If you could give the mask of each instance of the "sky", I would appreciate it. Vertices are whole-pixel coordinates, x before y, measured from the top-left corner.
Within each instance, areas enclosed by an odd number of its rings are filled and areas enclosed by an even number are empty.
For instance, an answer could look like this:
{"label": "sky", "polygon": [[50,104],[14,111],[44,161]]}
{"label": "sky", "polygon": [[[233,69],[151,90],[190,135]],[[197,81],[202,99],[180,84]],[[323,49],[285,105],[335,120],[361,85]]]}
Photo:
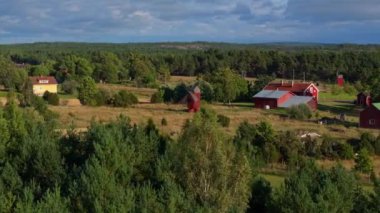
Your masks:
{"label": "sky", "polygon": [[144,42],[201,41],[248,43],[283,42],[345,43],[380,43],[380,0],[181,0],[36,0],[0,0],[0,43],[18,43],[64,41],[89,42],[111,42],[115,43]]}

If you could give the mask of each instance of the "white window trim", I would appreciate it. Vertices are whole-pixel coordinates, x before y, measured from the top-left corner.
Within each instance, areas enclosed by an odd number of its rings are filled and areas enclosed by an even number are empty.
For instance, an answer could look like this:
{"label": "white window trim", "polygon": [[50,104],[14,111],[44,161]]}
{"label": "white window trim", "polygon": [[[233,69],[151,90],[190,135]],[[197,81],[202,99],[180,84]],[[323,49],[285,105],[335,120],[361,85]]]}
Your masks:
{"label": "white window trim", "polygon": [[369,121],[369,125],[375,125],[376,124],[376,120],[374,119],[370,119]]}

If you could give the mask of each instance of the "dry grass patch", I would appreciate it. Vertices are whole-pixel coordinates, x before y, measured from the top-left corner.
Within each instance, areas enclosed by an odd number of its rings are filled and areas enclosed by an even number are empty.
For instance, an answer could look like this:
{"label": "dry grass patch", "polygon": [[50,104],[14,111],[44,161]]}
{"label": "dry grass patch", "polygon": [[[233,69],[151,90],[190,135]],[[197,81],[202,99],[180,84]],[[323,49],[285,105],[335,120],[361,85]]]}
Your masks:
{"label": "dry grass patch", "polygon": [[[186,119],[191,119],[194,114],[186,112],[186,105],[166,104],[139,104],[129,108],[100,107],[78,106],[49,106],[53,111],[59,113],[63,128],[73,120],[78,127],[84,128],[88,126],[93,118],[97,120],[106,122],[114,119],[121,114],[130,117],[133,123],[146,123],[149,118],[152,118],[159,128],[165,133],[172,135],[178,134],[182,128]],[[275,114],[270,110],[253,109],[252,107],[248,107],[228,106],[220,104],[214,104],[206,106],[216,111],[219,114],[227,116],[231,119],[230,124],[228,128],[224,128],[225,132],[232,136],[234,135],[236,130],[240,123],[246,120],[253,124],[265,121],[271,123],[276,131],[286,131],[288,130],[295,131],[300,134],[307,132],[315,132],[321,134],[329,134],[335,137],[345,139],[354,138],[358,138],[363,130],[358,128],[351,127],[349,128],[339,125],[320,125],[315,122],[294,120],[281,117]],[[162,117],[166,119],[168,124],[167,126],[161,126]]]}

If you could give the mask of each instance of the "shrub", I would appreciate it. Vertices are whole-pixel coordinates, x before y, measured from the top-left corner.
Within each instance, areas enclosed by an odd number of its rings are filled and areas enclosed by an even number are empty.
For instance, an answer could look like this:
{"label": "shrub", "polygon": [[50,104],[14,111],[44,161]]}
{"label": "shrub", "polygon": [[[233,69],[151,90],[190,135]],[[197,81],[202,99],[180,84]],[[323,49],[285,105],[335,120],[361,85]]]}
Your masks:
{"label": "shrub", "polygon": [[36,109],[36,110],[42,114],[43,113],[47,111],[48,109],[48,108],[45,101],[44,100],[44,99],[38,96],[33,95],[32,98],[31,103],[30,105]]}
{"label": "shrub", "polygon": [[82,79],[80,84],[78,88],[78,98],[83,105],[88,105],[93,106],[97,105],[95,97],[97,96],[98,90],[98,89],[95,82],[92,78],[87,76]]}
{"label": "shrub", "polygon": [[96,105],[99,106],[108,105],[112,104],[113,100],[113,94],[110,90],[106,89],[100,89],[96,95],[95,97]]}
{"label": "shrub", "polygon": [[49,93],[51,92],[46,91],[43,96],[43,99],[49,103],[47,104],[58,106],[59,104],[59,98],[58,94],[54,93]]}
{"label": "shrub", "polygon": [[341,159],[353,159],[354,155],[353,147],[350,144],[346,143],[339,143],[338,146],[338,154]]}
{"label": "shrub", "polygon": [[336,85],[332,85],[330,89],[332,94],[334,95],[338,95],[342,93],[343,89],[342,91],[342,88]]}
{"label": "shrub", "polygon": [[162,87],[164,88],[161,88],[162,93],[163,91],[163,101],[166,103],[173,102],[174,98],[174,90],[170,89],[172,88],[167,87]]}
{"label": "shrub", "polygon": [[161,123],[162,126],[167,126],[168,124],[167,120],[165,119],[167,118],[162,118]]}
{"label": "shrub", "polygon": [[230,123],[230,118],[224,115],[219,114],[218,116],[217,114],[218,123],[220,123],[222,127],[229,127]]}
{"label": "shrub", "polygon": [[113,105],[116,107],[125,107],[133,105],[138,103],[138,100],[136,96],[135,95],[124,90],[122,90],[120,91],[114,95],[113,101]]}
{"label": "shrub", "polygon": [[373,169],[373,163],[369,155],[368,151],[364,148],[365,149],[361,149],[355,159],[355,170],[359,171],[363,173],[370,173]]}
{"label": "shrub", "polygon": [[287,111],[287,113],[289,117],[290,118],[303,120],[306,119],[310,119],[312,116],[312,112],[309,106],[305,104],[303,104],[299,105],[290,107]]}
{"label": "shrub", "polygon": [[202,80],[200,80],[195,84],[200,88],[202,96],[202,100],[204,100],[208,102],[212,102],[214,99],[214,90],[211,84],[206,81]]}
{"label": "shrub", "polygon": [[353,86],[347,83],[346,83],[343,88],[344,92],[351,95],[355,95],[357,92],[356,88]]}
{"label": "shrub", "polygon": [[174,102],[178,102],[188,94],[188,90],[187,86],[183,83],[182,83],[178,85],[174,88],[173,100]]}
{"label": "shrub", "polygon": [[163,95],[163,91],[160,90],[158,91],[151,96],[151,98],[150,102],[153,103],[163,103],[164,101]]}

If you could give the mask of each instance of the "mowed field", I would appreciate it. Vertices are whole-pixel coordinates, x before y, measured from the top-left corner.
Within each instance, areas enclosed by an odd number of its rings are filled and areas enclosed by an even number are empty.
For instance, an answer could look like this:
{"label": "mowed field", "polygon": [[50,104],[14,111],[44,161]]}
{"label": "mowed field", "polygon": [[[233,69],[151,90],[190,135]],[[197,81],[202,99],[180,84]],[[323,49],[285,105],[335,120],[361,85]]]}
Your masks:
{"label": "mowed field", "polygon": [[[186,112],[186,105],[170,104],[138,104],[128,108],[100,107],[78,106],[50,106],[50,109],[59,114],[62,126],[62,128],[67,128],[73,121],[77,128],[86,128],[93,119],[100,121],[109,121],[115,119],[122,114],[130,118],[133,123],[141,124],[145,123],[151,117],[162,131],[171,135],[175,135],[179,133],[186,120],[192,118],[194,114]],[[203,104],[203,106],[214,110],[218,113],[229,117],[231,120],[230,126],[224,130],[228,135],[233,135],[240,123],[246,120],[251,123],[257,123],[261,121],[266,121],[272,124],[275,130],[285,131],[290,130],[295,131],[300,134],[311,132],[316,132],[320,134],[329,134],[335,137],[345,139],[357,137],[364,131],[369,131],[355,127],[347,127],[340,125],[323,125],[319,124],[315,121],[301,121],[285,118],[281,110],[268,110],[254,109],[250,104],[238,104],[230,106],[219,104]],[[167,126],[160,126],[163,117],[169,122]]]}

